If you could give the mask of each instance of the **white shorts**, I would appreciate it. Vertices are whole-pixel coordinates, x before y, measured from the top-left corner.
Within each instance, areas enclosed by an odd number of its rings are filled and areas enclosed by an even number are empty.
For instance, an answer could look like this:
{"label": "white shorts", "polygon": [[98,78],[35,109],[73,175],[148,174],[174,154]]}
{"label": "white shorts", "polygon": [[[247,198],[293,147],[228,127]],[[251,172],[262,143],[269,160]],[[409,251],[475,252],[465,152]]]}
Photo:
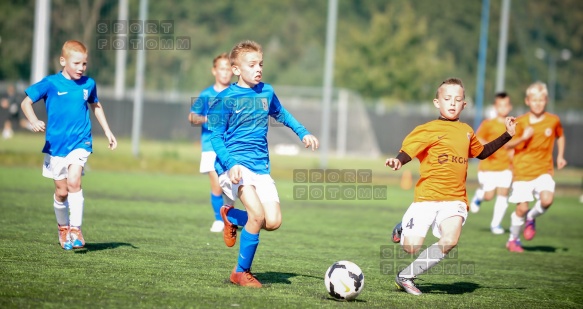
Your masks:
{"label": "white shorts", "polygon": [[481,186],[482,190],[488,192],[493,190],[497,188],[510,188],[512,181],[513,176],[511,170],[505,170],[501,171],[478,171],[478,180]]}
{"label": "white shorts", "polygon": [[201,153],[200,169],[200,173],[207,173],[215,170],[214,163],[215,165],[216,153],[213,151],[205,151]]}
{"label": "white shorts", "polygon": [[441,238],[441,234],[439,226],[443,220],[455,216],[461,216],[463,220],[462,226],[465,222],[468,214],[467,211],[467,204],[461,201],[441,201],[439,202],[431,201],[425,202],[415,202],[411,204],[402,219],[402,235],[407,236],[416,236],[425,237],[430,226],[432,227],[433,235],[438,238]]}
{"label": "white shorts", "polygon": [[244,167],[243,168],[242,177],[238,184],[233,184],[228,176],[228,171],[219,175],[219,183],[225,195],[234,202],[238,197],[238,190],[241,185],[253,185],[259,198],[262,203],[271,202],[279,202],[279,198],[274,181],[269,174],[257,174]]}
{"label": "white shorts", "polygon": [[[60,180],[68,178],[68,169],[69,165],[73,164],[78,165],[84,167],[91,153],[84,149],[76,149],[72,151],[65,157],[52,156],[45,153],[42,176],[56,180]],[[82,176],[84,173],[82,171]]]}
{"label": "white shorts", "polygon": [[513,182],[512,187],[512,192],[508,200],[509,202],[514,203],[531,202],[540,198],[540,192],[545,191],[554,192],[555,186],[555,182],[550,174],[543,174],[535,179],[528,181],[517,181]]}

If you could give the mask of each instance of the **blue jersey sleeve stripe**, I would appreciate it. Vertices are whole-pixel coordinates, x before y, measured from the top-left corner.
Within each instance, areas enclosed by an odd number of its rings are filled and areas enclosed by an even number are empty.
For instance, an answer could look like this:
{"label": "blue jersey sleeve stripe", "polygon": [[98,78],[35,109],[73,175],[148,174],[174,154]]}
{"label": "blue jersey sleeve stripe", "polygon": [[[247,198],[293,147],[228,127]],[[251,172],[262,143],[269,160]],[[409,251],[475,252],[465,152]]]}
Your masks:
{"label": "blue jersey sleeve stripe", "polygon": [[229,120],[229,112],[224,108],[226,108],[222,100],[218,100],[210,109],[208,115],[208,126],[211,131],[211,143],[219,161],[227,169],[232,168],[236,163],[230,155],[224,142],[223,137],[226,130],[226,125]]}

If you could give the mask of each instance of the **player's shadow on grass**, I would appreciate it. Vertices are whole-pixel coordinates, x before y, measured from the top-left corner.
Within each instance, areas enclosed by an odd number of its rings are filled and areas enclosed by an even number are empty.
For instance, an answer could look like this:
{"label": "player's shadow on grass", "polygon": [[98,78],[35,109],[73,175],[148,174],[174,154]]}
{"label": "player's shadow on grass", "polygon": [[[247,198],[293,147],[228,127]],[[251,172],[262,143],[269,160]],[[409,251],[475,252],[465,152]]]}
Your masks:
{"label": "player's shadow on grass", "polygon": [[121,247],[130,247],[134,249],[138,249],[139,248],[129,243],[117,242],[107,242],[105,243],[86,243],[84,248],[75,250],[75,253],[78,253],[83,254],[92,251],[99,251],[104,250],[115,249]]}
{"label": "player's shadow on grass", "polygon": [[446,294],[459,294],[472,293],[477,289],[481,287],[479,284],[471,282],[456,282],[451,284],[441,284],[437,283],[427,284],[420,284],[419,289],[424,293],[439,293],[436,291],[440,291]]}
{"label": "player's shadow on grass", "polygon": [[260,282],[270,283],[291,284],[290,278],[299,276],[304,277],[310,277],[315,278],[319,280],[322,278],[318,277],[306,275],[303,275],[294,273],[272,272],[265,272],[263,273],[255,273],[255,275]]}
{"label": "player's shadow on grass", "polygon": [[564,252],[568,251],[568,248],[558,248],[551,246],[523,246],[523,249],[526,251],[537,251],[544,252],[555,253],[559,251],[563,251]]}

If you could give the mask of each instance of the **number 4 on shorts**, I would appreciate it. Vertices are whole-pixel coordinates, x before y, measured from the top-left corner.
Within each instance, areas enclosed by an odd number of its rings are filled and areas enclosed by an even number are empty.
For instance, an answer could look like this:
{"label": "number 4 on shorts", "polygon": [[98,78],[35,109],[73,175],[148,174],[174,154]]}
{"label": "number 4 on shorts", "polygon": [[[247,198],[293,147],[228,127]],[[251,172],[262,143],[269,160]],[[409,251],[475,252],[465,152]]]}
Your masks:
{"label": "number 4 on shorts", "polygon": [[407,228],[412,229],[414,226],[413,219],[412,217],[406,225]]}

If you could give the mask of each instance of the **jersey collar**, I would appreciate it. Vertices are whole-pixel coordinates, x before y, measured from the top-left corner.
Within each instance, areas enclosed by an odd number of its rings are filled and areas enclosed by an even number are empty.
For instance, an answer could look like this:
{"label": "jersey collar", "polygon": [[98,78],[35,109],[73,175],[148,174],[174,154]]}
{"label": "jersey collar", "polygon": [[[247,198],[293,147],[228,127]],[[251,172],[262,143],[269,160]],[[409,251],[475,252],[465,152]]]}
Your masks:
{"label": "jersey collar", "polygon": [[441,116],[437,119],[439,120],[448,121],[452,122],[459,121],[459,118],[458,118],[451,120]]}

